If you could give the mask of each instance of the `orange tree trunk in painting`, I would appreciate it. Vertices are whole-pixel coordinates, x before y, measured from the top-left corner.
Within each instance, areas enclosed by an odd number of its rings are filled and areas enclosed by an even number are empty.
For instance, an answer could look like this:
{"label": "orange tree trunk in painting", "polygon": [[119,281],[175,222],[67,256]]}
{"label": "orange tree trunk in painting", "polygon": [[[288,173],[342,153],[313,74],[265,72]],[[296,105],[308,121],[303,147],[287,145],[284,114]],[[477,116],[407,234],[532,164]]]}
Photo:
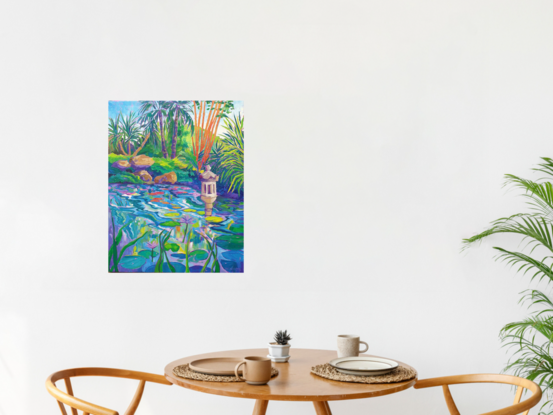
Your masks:
{"label": "orange tree trunk in painting", "polygon": [[131,156],[133,157],[137,155],[147,142],[150,137],[150,136],[149,132],[144,138],[142,144],[135,150]]}
{"label": "orange tree trunk in painting", "polygon": [[122,146],[121,142],[119,142],[119,149],[121,154],[126,156],[130,156],[132,157],[136,156],[145,145],[149,139],[150,138],[150,134],[149,133],[144,136],[142,144],[135,150],[131,153],[130,149],[130,147],[128,152],[126,152]]}
{"label": "orange tree trunk in painting", "polygon": [[232,101],[196,101],[194,104],[194,136],[192,142],[194,155],[196,159],[198,172],[200,171],[210,156],[211,150],[217,135],[217,132],[220,121],[226,114],[232,110]]}

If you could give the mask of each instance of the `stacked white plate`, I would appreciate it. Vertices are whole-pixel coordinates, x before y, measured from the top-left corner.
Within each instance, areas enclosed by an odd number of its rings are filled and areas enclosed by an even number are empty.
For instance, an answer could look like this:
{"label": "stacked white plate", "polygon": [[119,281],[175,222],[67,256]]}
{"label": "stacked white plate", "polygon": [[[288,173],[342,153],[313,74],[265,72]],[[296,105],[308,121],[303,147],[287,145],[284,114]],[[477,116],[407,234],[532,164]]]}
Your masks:
{"label": "stacked white plate", "polygon": [[284,363],[288,361],[290,357],[290,355],[286,356],[276,357],[269,354],[270,355],[266,355],[271,359],[272,362],[280,363]]}
{"label": "stacked white plate", "polygon": [[398,362],[388,359],[373,357],[357,356],[359,357],[346,357],[334,359],[328,363],[340,372],[345,374],[361,376],[373,376],[382,375],[391,372],[399,366]]}

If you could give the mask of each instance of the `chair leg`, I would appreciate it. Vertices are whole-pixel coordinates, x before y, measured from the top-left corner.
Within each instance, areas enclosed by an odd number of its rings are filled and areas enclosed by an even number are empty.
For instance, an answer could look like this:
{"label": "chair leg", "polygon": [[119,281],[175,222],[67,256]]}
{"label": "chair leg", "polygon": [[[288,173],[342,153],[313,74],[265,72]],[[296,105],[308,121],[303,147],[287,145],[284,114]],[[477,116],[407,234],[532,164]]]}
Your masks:
{"label": "chair leg", "polygon": [[256,400],[253,412],[253,415],[265,415],[268,405],[269,401],[265,400]]}
{"label": "chair leg", "polygon": [[328,402],[324,401],[314,401],[313,403],[317,415],[332,415],[330,409]]}

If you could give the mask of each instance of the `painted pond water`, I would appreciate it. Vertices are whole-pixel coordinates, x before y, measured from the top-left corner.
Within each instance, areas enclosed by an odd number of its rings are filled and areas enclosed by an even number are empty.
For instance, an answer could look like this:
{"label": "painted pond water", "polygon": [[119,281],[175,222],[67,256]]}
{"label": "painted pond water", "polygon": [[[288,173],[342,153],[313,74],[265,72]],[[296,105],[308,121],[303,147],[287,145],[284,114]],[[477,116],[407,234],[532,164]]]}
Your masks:
{"label": "painted pond water", "polygon": [[109,184],[109,243],[110,249],[109,268],[111,272],[244,272],[244,212],[243,200],[235,200],[219,196],[215,203],[212,216],[205,217],[204,204],[198,191],[188,186],[178,185]]}

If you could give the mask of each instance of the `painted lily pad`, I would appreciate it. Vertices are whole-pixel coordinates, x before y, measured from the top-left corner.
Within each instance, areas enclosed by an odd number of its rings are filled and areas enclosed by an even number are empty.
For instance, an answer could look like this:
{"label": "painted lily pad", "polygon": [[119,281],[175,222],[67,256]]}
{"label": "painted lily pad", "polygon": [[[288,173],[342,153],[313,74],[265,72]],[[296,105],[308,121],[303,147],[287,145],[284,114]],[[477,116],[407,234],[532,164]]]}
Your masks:
{"label": "painted lily pad", "polygon": [[[145,258],[151,258],[152,254],[153,253],[149,250],[142,250],[138,252],[138,255]],[[154,255],[158,255],[157,254],[154,250]]]}
{"label": "painted lily pad", "polygon": [[[175,272],[184,273],[186,270],[186,266],[177,262],[171,262],[171,265],[175,268]],[[166,273],[170,273],[172,272],[168,264],[164,263],[162,267],[163,272]],[[155,265],[153,265],[148,267],[145,271],[146,272],[151,273],[155,272]]]}
{"label": "painted lily pad", "polygon": [[243,233],[244,231],[244,225],[234,224],[230,226],[229,230],[234,231],[232,232]]}
{"label": "painted lily pad", "polygon": [[206,219],[206,221],[213,223],[219,223],[224,221],[226,219],[221,217],[215,216],[208,216],[204,219]]}
{"label": "painted lily pad", "polygon": [[238,241],[242,242],[243,244],[244,236],[243,234],[226,234],[221,236],[216,240]]}
{"label": "painted lily pad", "polygon": [[[190,272],[195,273],[200,273],[203,266],[201,265],[197,265],[193,266],[189,266]],[[211,272],[211,268],[207,267],[206,267],[204,271],[204,273],[209,273]]]}
{"label": "painted lily pad", "polygon": [[180,215],[180,213],[176,212],[168,212],[170,213],[166,213],[162,216],[169,217],[175,217]]}
{"label": "painted lily pad", "polygon": [[160,226],[167,226],[176,227],[182,225],[178,222],[174,221],[167,221],[160,223]]}
{"label": "painted lily pad", "polygon": [[183,212],[196,212],[196,209],[195,209],[187,208],[189,209],[184,209]]}
{"label": "painted lily pad", "polygon": [[227,240],[220,238],[221,239],[216,239],[216,242],[217,246],[223,249],[232,250],[236,250],[243,249],[244,245],[243,240]]}
{"label": "painted lily pad", "polygon": [[236,272],[241,272],[243,267],[236,263],[231,261],[221,260],[221,263],[224,269],[227,271],[231,273]]}
{"label": "painted lily pad", "polygon": [[119,263],[119,264],[125,268],[130,269],[137,269],[143,266],[146,261],[146,258],[142,256],[136,256],[132,255],[134,256],[124,256]]}
{"label": "painted lily pad", "polygon": [[238,262],[243,262],[244,258],[244,252],[242,251],[227,251],[223,253],[222,254],[223,258],[233,261]]}
{"label": "painted lily pad", "polygon": [[174,252],[178,252],[180,248],[180,246],[178,244],[174,243],[166,243],[165,245],[165,249],[168,250],[170,250]]}
{"label": "painted lily pad", "polygon": [[208,255],[208,252],[204,250],[195,250],[190,253],[189,254],[189,261],[194,262],[202,261],[203,260],[207,259]]}

